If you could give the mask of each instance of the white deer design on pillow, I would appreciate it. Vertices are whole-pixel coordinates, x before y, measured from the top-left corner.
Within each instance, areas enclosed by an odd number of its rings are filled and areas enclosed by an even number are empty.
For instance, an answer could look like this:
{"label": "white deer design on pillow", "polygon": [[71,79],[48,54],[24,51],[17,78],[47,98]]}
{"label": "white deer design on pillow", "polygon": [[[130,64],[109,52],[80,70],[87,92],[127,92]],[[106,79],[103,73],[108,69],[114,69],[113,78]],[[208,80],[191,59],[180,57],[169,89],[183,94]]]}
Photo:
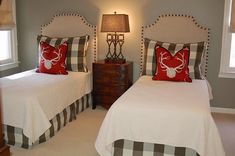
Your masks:
{"label": "white deer design on pillow", "polygon": [[175,67],[170,67],[166,65],[163,61],[165,60],[169,60],[171,59],[170,56],[166,56],[166,54],[169,52],[164,51],[160,53],[160,58],[159,60],[161,68],[165,71],[166,71],[168,77],[170,78],[174,78],[176,75],[176,73],[178,73],[182,72],[182,70],[185,66],[186,62],[184,58],[184,53],[180,53],[178,54],[182,57],[180,58],[177,56],[174,58],[180,61],[181,63],[181,64]]}
{"label": "white deer design on pillow", "polygon": [[56,64],[62,57],[61,49],[58,49],[58,53],[55,49],[53,52],[53,53],[56,54],[56,57],[51,59],[47,59],[44,57],[44,53],[46,53],[50,52],[49,49],[51,47],[42,47],[42,51],[40,55],[42,63],[43,63],[46,69],[51,69],[52,67],[52,65]]}

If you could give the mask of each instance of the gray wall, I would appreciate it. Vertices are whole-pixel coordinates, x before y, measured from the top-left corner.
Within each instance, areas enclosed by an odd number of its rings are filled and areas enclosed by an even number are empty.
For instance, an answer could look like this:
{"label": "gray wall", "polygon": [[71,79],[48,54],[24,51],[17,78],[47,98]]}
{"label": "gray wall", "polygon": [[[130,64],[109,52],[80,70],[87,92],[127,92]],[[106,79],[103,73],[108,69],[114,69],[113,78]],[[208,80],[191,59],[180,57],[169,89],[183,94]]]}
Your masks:
{"label": "gray wall", "polygon": [[[21,62],[21,67],[22,71],[34,68],[37,64],[38,55],[37,52],[36,36],[40,33],[40,25],[44,24],[50,21],[51,17],[55,14],[60,12],[77,11],[82,15],[88,19],[91,23],[96,24],[100,27],[101,15],[105,13],[113,13],[115,10],[118,13],[124,13],[129,15],[131,32],[125,35],[126,39],[123,51],[126,58],[134,62],[134,79],[137,80],[139,72],[140,48],[140,34],[141,26],[149,24],[158,16],[164,14],[186,14],[193,15],[200,24],[211,29],[211,41],[209,53],[209,63],[208,78],[212,86],[214,95],[214,100],[211,101],[211,106],[216,107],[235,108],[235,98],[234,94],[235,84],[235,79],[230,79],[218,78],[220,59],[222,34],[223,14],[224,0],[176,0],[178,1],[170,0],[120,0],[116,1],[106,0],[17,0],[17,12],[19,52],[19,58]],[[104,59],[107,50],[107,46],[105,40],[105,33],[99,33],[99,59]]]}

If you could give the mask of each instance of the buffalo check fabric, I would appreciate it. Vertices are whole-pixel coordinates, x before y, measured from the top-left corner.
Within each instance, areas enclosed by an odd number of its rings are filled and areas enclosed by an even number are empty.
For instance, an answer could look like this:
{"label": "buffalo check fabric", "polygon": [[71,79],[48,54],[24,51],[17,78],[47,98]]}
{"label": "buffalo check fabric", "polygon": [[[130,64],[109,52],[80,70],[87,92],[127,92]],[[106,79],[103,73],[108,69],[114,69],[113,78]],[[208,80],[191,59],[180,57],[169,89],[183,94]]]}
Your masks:
{"label": "buffalo check fabric", "polygon": [[51,45],[52,46],[57,46],[64,42],[67,42],[68,46],[67,54],[66,59],[66,70],[71,71],[83,72],[87,72],[88,71],[87,67],[86,58],[89,40],[89,35],[82,36],[76,37],[58,38],[52,38],[47,36],[39,35],[37,38],[39,44],[42,40],[43,41]]}
{"label": "buffalo check fabric", "polygon": [[15,127],[8,125],[3,125],[4,137],[4,141],[8,144],[13,146],[27,149],[31,148],[36,145],[47,141],[70,122],[71,122],[76,119],[76,115],[82,112],[91,105],[92,100],[91,93],[89,93],[77,100],[69,106],[65,108],[65,109],[50,120],[51,126],[47,131],[40,136],[36,142],[34,142],[30,141],[28,137],[26,137],[23,133],[23,129],[16,127]]}
{"label": "buffalo check fabric", "polygon": [[200,156],[197,152],[192,149],[184,147],[176,147],[167,145],[159,144],[148,143],[132,141],[123,139],[119,140],[118,140],[113,143],[113,156]]}
{"label": "buffalo check fabric", "polygon": [[159,41],[156,41],[145,38],[144,45],[145,49],[144,50],[144,61],[143,70],[142,74],[145,75],[151,75],[151,76],[155,74],[156,65],[156,61],[155,50],[156,45],[159,45],[171,52],[172,56],[173,55],[182,48],[187,47],[190,49],[189,66],[189,73],[191,78],[194,79],[203,79],[202,69],[201,67],[202,59],[204,55],[207,46],[207,42],[202,41],[204,42],[188,43],[171,43]]}

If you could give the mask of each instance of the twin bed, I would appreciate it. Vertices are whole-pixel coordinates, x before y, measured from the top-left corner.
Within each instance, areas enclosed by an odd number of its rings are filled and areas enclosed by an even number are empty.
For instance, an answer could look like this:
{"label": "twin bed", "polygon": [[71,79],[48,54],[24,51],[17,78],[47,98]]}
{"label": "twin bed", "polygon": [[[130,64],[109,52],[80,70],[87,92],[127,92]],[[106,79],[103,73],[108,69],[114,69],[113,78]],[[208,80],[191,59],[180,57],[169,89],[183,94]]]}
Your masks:
{"label": "twin bed", "polygon": [[[92,88],[92,62],[96,61],[96,47],[97,43],[96,34],[96,27],[86,21],[81,15],[75,14],[61,14],[53,17],[50,23],[41,27],[41,33],[39,41],[45,41],[52,45],[60,44],[63,40],[67,40],[67,44],[71,41],[71,49],[80,55],[75,57],[71,51],[70,63],[71,67],[86,68],[87,70],[82,72],[81,70],[69,71],[67,75],[57,75],[42,73],[38,73],[34,70],[32,70],[1,78],[1,90],[3,121],[5,140],[8,144],[25,148],[30,148],[34,145],[44,142],[50,138],[69,122],[75,119],[77,114],[87,108],[92,104],[91,94]],[[89,40],[87,50],[84,55],[80,54],[79,47],[85,47],[82,41],[76,38],[72,40],[75,36],[89,36]],[[79,45],[74,43],[79,42]]]}
{"label": "twin bed", "polygon": [[[95,145],[98,153],[102,156],[127,156],[131,155],[138,156],[151,156],[155,155],[168,156],[225,156],[224,151],[216,126],[210,113],[210,105],[209,101],[211,96],[210,87],[205,79],[207,70],[208,53],[207,49],[209,42],[209,29],[202,27],[196,23],[194,18],[190,16],[174,15],[165,15],[159,17],[153,24],[142,27],[141,70],[141,76],[134,85],[115,102],[109,110],[101,126]],[[41,34],[45,36],[65,38],[65,37],[89,35],[89,45],[85,61],[88,68],[88,72],[76,72],[72,71],[67,75],[53,75],[37,73],[33,70],[24,72],[3,78],[1,78],[1,87],[5,140],[9,144],[25,148],[29,148],[36,144],[44,142],[54,135],[58,131],[69,122],[76,118],[76,114],[84,110],[91,104],[92,78],[92,62],[96,61],[96,47],[97,43],[96,36],[96,26],[90,25],[81,15],[67,14],[63,14],[54,17],[50,23],[42,27]],[[190,71],[190,76],[193,78],[192,83],[183,82],[153,81],[152,77],[157,64],[154,64],[156,57],[153,52],[157,43],[170,50],[177,51],[186,44],[191,48],[190,61],[195,62],[189,64]]]}
{"label": "twin bed", "polygon": [[[96,141],[95,146],[99,154],[103,156],[132,156],[200,156],[225,156],[223,148],[217,129],[210,112],[210,103],[209,101],[212,96],[209,84],[206,79],[208,55],[207,49],[209,42],[209,29],[203,27],[197,24],[193,17],[184,15],[164,15],[159,17],[153,24],[142,27],[142,37],[141,76],[130,89],[121,96],[112,106],[109,110],[102,124]],[[155,81],[151,78],[161,72],[156,70],[156,59],[160,58],[160,64],[165,72],[171,68],[166,66],[159,56],[155,52],[159,45],[165,48],[165,51],[170,51],[173,56],[182,48],[187,47],[190,49],[189,63],[188,67],[189,69],[188,73],[192,79],[192,83],[184,82],[162,81]],[[173,67],[173,71],[168,76],[170,77],[180,71]],[[180,61],[182,60],[177,56]]]}

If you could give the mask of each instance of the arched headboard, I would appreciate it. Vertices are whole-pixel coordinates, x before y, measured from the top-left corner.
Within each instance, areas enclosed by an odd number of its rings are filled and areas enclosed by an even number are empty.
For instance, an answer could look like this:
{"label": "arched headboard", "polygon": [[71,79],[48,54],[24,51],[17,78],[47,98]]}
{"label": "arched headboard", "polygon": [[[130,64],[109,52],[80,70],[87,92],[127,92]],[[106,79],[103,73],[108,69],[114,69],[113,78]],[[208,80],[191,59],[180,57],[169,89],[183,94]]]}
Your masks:
{"label": "arched headboard", "polygon": [[200,42],[202,41],[207,42],[207,46],[203,57],[202,65],[202,74],[206,77],[207,74],[208,58],[209,36],[210,37],[209,29],[202,26],[198,24],[193,16],[185,15],[181,15],[172,14],[168,15],[164,15],[160,16],[151,24],[150,25],[142,26],[141,37],[141,53],[140,68],[140,72],[142,73],[144,65],[144,39],[147,38],[153,40],[166,42],[177,43],[191,43]]}
{"label": "arched headboard", "polygon": [[89,35],[89,45],[87,53],[87,65],[89,70],[93,69],[92,68],[92,62],[96,62],[97,60],[97,30],[96,26],[91,24],[82,16],[76,13],[62,13],[54,16],[49,23],[41,26],[41,35],[43,35],[51,37],[57,37],[61,38],[68,37],[73,37],[80,36]]}

